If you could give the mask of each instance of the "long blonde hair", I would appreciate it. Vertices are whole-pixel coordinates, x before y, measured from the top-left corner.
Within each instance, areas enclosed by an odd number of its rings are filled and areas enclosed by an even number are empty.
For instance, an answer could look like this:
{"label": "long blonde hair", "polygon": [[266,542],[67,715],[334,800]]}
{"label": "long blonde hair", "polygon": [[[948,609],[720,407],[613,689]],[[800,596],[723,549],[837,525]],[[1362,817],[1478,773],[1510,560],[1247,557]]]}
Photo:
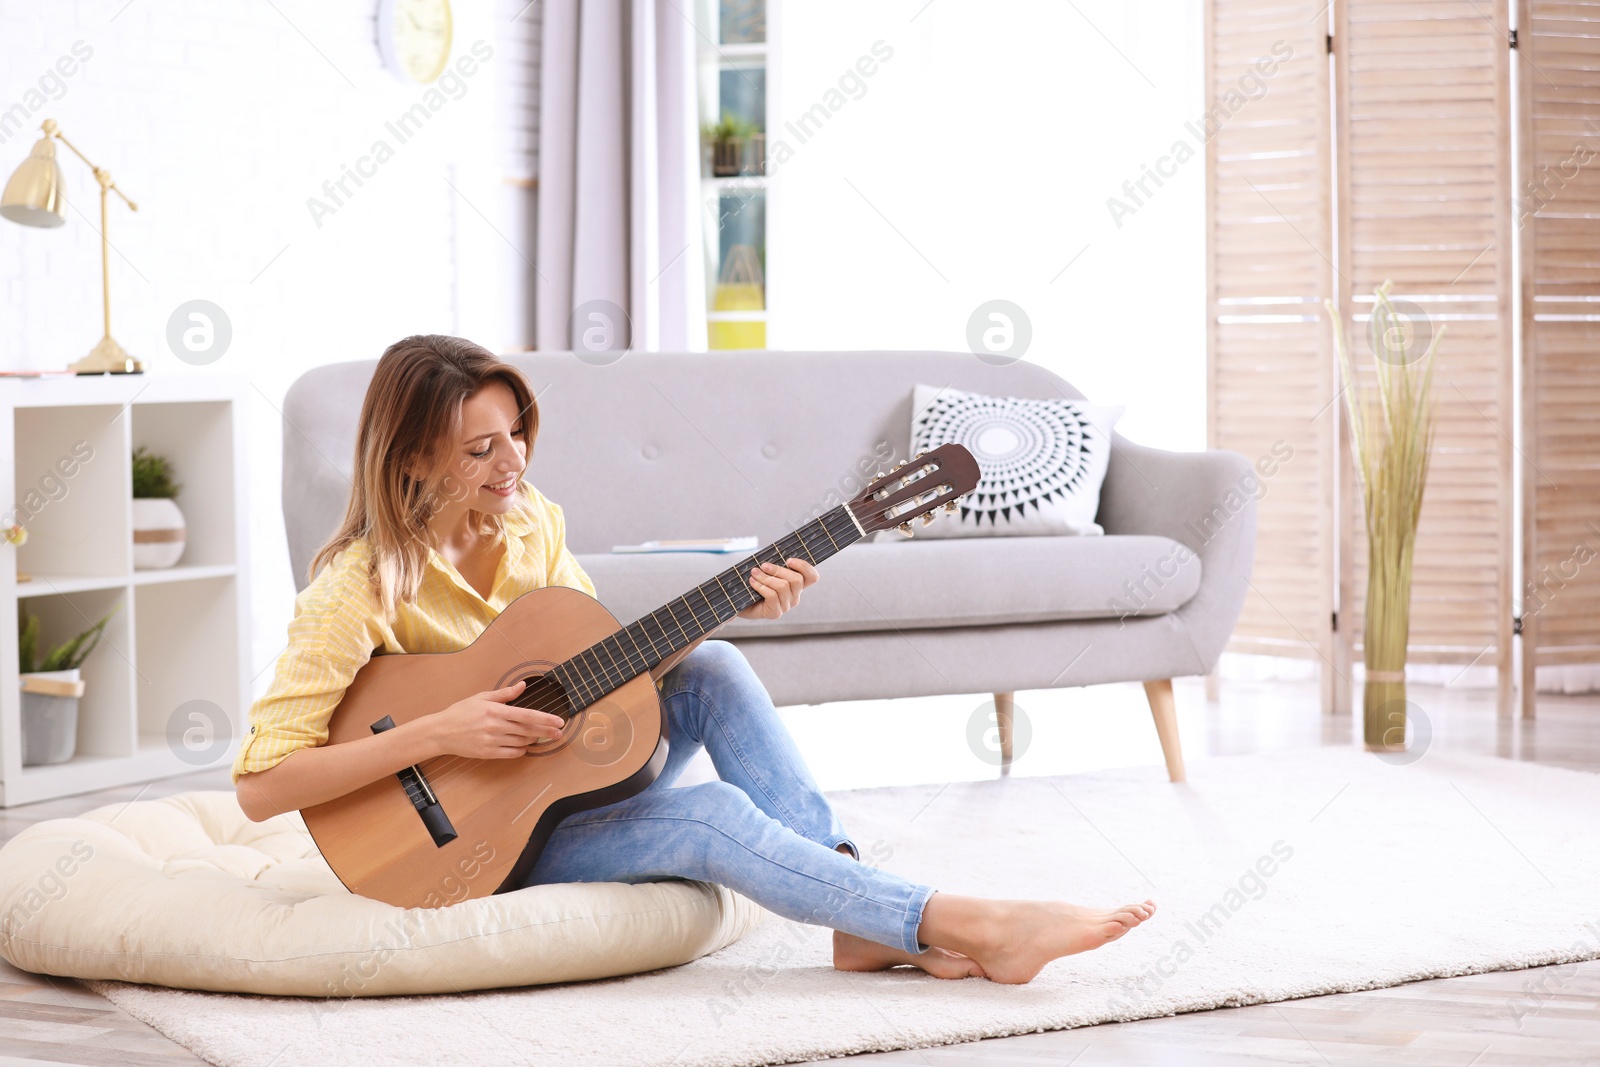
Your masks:
{"label": "long blonde hair", "polygon": [[[369,575],[388,619],[393,620],[400,603],[414,601],[429,555],[428,520],[452,494],[471,490],[453,479],[448,470],[465,400],[490,383],[500,381],[511,389],[518,407],[530,456],[540,419],[533,390],[521,371],[470,340],[441,335],[416,335],[392,344],[379,360],[363,404],[357,438],[350,499],[338,531],[318,550],[309,567],[308,580],[358,538],[370,545]],[[483,532],[503,532],[502,517],[471,511],[468,518]],[[427,472],[413,478],[412,468]]]}

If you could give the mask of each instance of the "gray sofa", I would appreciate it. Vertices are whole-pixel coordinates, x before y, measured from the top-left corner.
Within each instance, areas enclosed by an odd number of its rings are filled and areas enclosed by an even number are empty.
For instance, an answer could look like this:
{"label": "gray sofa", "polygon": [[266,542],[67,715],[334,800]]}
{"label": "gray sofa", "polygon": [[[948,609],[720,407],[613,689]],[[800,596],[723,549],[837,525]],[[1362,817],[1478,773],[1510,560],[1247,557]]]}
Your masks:
{"label": "gray sofa", "polygon": [[[1011,757],[1012,694],[1018,690],[1144,681],[1171,780],[1184,777],[1170,679],[1212,671],[1241,609],[1253,558],[1255,519],[1250,463],[1233,452],[1175,453],[1144,447],[1117,436],[1101,496],[1102,537],[990,537],[921,540],[885,532],[830,559],[798,608],[775,622],[732,621],[716,633],[739,646],[779,705],[938,694],[995,693],[1003,770]],[[962,352],[766,352],[630,353],[606,366],[565,352],[510,356],[536,386],[541,420],[527,479],[565,510],[568,544],[595,583],[599,599],[623,622],[634,620],[737,561],[738,557],[707,554],[621,555],[609,548],[656,538],[756,535],[766,544],[857,492],[873,474],[908,458],[912,387],[918,382],[998,395],[1043,398],[1082,396],[1066,382],[1031,362],[993,365]],[[341,517],[346,502],[358,412],[375,360],[320,366],[295,381],[285,399],[283,499],[291,563],[302,588],[308,561]]]}

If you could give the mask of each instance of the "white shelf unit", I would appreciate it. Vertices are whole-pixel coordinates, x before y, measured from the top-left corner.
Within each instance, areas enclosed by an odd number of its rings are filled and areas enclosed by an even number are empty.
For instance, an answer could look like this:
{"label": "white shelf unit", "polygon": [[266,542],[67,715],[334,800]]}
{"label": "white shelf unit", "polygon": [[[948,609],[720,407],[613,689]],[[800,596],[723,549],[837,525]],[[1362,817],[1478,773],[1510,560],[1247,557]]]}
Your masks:
{"label": "white shelf unit", "polygon": [[[244,382],[235,377],[147,375],[0,379],[0,436],[10,460],[0,463],[0,526],[19,520],[29,532],[25,545],[0,544],[0,804],[13,806],[226,765],[241,736],[249,703],[247,558],[245,500]],[[85,629],[116,606],[102,641],[84,663],[75,758],[57,765],[23,766],[18,651],[18,602],[42,624],[41,651]],[[133,570],[130,454],[141,445],[172,460],[188,540],[179,565],[167,570]],[[169,741],[174,721],[195,700],[220,708],[232,734],[207,763]]]}

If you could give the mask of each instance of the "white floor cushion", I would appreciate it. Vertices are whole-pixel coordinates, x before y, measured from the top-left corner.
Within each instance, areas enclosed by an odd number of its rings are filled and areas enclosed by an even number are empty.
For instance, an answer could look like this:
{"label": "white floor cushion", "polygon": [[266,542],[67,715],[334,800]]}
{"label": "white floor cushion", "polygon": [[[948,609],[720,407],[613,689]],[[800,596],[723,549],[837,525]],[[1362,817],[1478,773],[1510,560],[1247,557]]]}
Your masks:
{"label": "white floor cushion", "polygon": [[759,921],[760,907],[725,888],[698,882],[590,883],[541,886],[435,909],[401,909],[349,893],[323,861],[297,813],[254,824],[243,815],[232,792],[193,792],[159,800],[107,806],[77,818],[47,821],[27,828],[0,850],[0,955],[23,970],[60,976],[131,981],[200,990],[303,996],[359,996],[456,992],[618,976],[684,963],[736,941]]}

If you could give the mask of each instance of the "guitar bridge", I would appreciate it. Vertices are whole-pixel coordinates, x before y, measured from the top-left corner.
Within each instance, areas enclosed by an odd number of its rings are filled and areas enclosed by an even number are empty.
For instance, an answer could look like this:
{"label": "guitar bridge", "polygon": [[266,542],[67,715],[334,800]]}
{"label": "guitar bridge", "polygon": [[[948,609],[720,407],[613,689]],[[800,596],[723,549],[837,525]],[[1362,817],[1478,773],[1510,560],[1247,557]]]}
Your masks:
{"label": "guitar bridge", "polygon": [[[421,769],[413,765],[400,770],[396,775],[436,846],[441,847],[455,840],[458,836]],[[396,726],[391,716],[386,716],[371,725],[371,730],[375,735],[388,731]]]}

